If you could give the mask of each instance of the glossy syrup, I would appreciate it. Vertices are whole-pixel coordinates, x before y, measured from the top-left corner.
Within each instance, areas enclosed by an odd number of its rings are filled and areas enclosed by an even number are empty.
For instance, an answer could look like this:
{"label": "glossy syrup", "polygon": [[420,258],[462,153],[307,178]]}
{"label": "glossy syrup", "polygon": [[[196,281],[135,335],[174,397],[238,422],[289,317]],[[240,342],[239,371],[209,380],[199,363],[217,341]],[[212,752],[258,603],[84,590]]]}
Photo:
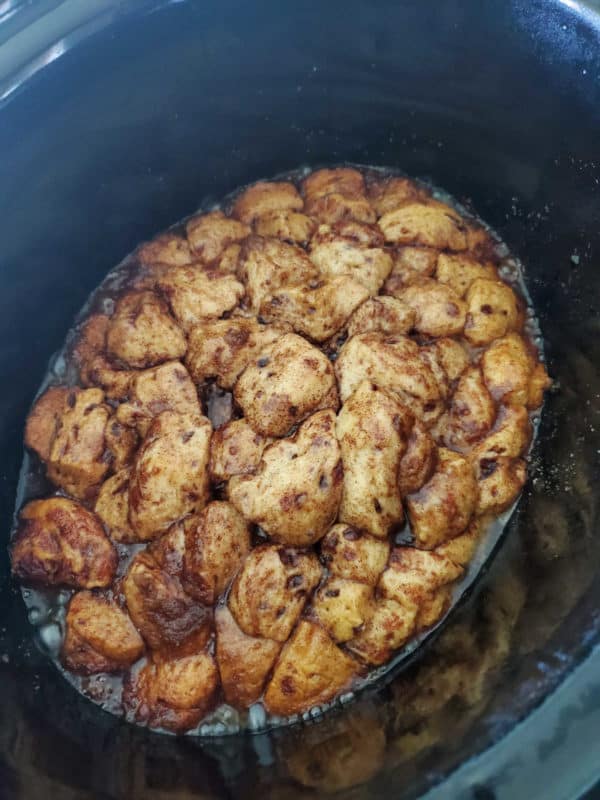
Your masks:
{"label": "glossy syrup", "polygon": [[[259,732],[285,725],[317,719],[328,709],[350,703],[360,691],[388,681],[406,666],[421,646],[443,625],[459,602],[473,585],[501,541],[504,530],[517,504],[497,517],[485,532],[461,580],[454,585],[449,610],[433,627],[412,638],[390,661],[356,680],[352,690],[338,696],[329,703],[314,707],[300,715],[284,718],[267,714],[260,701],[243,713],[222,702],[187,735],[221,736],[245,730]],[[122,676],[104,674],[82,677],[65,670],[60,661],[60,652],[64,636],[66,611],[72,591],[67,589],[22,587],[21,591],[27,609],[35,643],[74,688],[105,710],[119,717],[123,716],[121,701],[123,682]],[[136,264],[129,255],[110,272],[84,305],[66,339],[63,348],[51,358],[38,395],[50,385],[77,385],[78,374],[70,354],[81,324],[92,312],[112,313],[116,299],[127,287]],[[431,191],[434,197],[452,206],[464,217],[484,226],[495,242],[501,277],[520,294],[526,305],[525,332],[543,359],[543,342],[539,326],[525,282],[523,265],[490,227],[447,193],[429,183],[417,181]],[[13,533],[16,528],[18,510],[29,500],[57,493],[45,476],[43,466],[36,457],[25,451],[19,479]],[[209,384],[201,389],[201,399],[215,428],[231,417],[232,408],[231,394]],[[144,545],[115,544],[119,555],[119,575],[124,574],[131,559]],[[204,202],[193,214],[227,208],[245,187],[241,187],[218,204]],[[401,171],[390,168],[376,168],[355,164],[347,164],[377,177],[404,176]],[[306,166],[268,179],[299,181],[315,168]],[[537,433],[540,415],[539,409],[531,415],[533,426],[532,449]],[[187,218],[168,229],[174,232],[183,228]],[[138,669],[146,662],[143,657],[132,669]],[[398,534],[398,543],[405,538],[405,530]]]}

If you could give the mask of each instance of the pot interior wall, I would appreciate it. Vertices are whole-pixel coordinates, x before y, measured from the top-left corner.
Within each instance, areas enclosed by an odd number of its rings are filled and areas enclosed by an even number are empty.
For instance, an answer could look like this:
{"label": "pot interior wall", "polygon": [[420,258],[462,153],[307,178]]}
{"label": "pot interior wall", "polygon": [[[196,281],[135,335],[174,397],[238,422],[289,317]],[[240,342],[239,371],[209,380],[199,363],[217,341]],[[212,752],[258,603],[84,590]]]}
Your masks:
{"label": "pot interior wall", "polygon": [[597,19],[590,10],[577,15],[568,3],[464,0],[410,2],[280,4],[225,2],[115,5],[122,11],[108,27],[81,42],[21,86],[0,108],[0,261],[2,265],[0,439],[3,461],[0,504],[7,537],[14,506],[24,419],[49,357],[59,347],[76,313],[106,271],[142,240],[196,208],[207,197],[218,198],[240,184],[302,165],[350,161],[400,167],[409,174],[430,179],[477,209],[523,260],[545,338],[550,371],[556,383],[545,410],[533,476],[501,550],[475,592],[421,659],[388,685],[310,727],[217,742],[154,736],[120,723],[75,695],[33,644],[19,593],[9,581],[5,547],[1,548],[0,705],[0,783],[8,797],[112,798],[188,796],[293,798],[342,789],[354,797],[413,796],[498,739],[545,698],[594,645],[600,635],[596,482],[600,447],[599,261],[600,257],[598,130],[600,122],[600,72]]}

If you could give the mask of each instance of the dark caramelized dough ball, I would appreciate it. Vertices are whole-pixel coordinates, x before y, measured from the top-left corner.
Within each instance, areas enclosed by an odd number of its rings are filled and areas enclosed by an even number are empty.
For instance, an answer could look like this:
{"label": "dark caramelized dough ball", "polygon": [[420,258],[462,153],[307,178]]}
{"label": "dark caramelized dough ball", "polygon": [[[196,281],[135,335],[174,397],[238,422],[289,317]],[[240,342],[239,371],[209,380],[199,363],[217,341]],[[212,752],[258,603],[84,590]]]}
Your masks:
{"label": "dark caramelized dough ball", "polygon": [[342,643],[351,639],[360,628],[370,613],[373,596],[373,588],[362,582],[331,577],[315,593],[312,603],[312,613],[336,642]]}
{"label": "dark caramelized dough ball", "polygon": [[81,390],[76,388],[69,391],[57,424],[47,464],[47,474],[51,481],[76,498],[85,499],[91,496],[110,468],[110,460],[107,456],[105,435],[110,413],[109,407],[104,404],[104,393],[99,389]]}
{"label": "dark caramelized dough ball", "polygon": [[454,251],[466,250],[468,242],[465,222],[455,210],[445,204],[434,201],[427,201],[426,203],[412,202],[386,213],[379,219],[378,224],[387,242],[403,245],[419,245]]}
{"label": "dark caramelized dough ball", "polygon": [[267,678],[281,649],[281,643],[265,638],[250,636],[242,632],[226,604],[217,608],[215,612],[216,638],[216,655],[225,701],[238,709],[248,708],[260,698]]}
{"label": "dark caramelized dough ball", "polygon": [[107,336],[108,353],[133,368],[147,368],[169,360],[181,358],[186,353],[187,345],[184,334],[169,314],[167,304],[150,291],[140,291],[127,293],[119,300],[114,314],[110,321]]}
{"label": "dark caramelized dough ball", "polygon": [[310,258],[324,278],[332,279],[341,276],[351,278],[366,287],[370,295],[376,295],[392,270],[392,259],[388,252],[381,247],[370,247],[362,245],[342,236],[332,236],[329,240],[311,245]]}
{"label": "dark caramelized dough ball", "polygon": [[432,548],[461,533],[467,526],[475,510],[478,498],[477,484],[470,462],[459,454],[443,448],[439,448],[437,465],[433,476],[418,492],[407,497],[407,507],[412,530],[419,547]]}
{"label": "dark caramelized dough ball", "polygon": [[300,247],[276,240],[253,235],[244,244],[240,258],[239,275],[246,285],[246,292],[250,308],[254,313],[258,312],[262,304],[271,297],[273,293],[279,289],[294,285],[305,284],[318,277],[317,270],[304,251]]}
{"label": "dark caramelized dough ball", "polygon": [[371,612],[362,628],[352,640],[347,645],[349,650],[367,664],[378,665],[385,663],[390,657],[393,651],[407,641],[413,633],[416,625],[417,609],[413,606],[403,605],[393,600],[379,599],[372,606]]}
{"label": "dark caramelized dough ball", "polygon": [[420,349],[414,341],[400,335],[386,336],[376,332],[354,335],[343,346],[335,364],[335,370],[338,380],[340,395],[343,402],[353,393],[364,380],[369,380],[379,387],[393,391],[410,410],[429,427],[443,411],[442,398],[444,391],[431,367],[421,356]]}
{"label": "dark caramelized dough ball", "polygon": [[542,364],[536,361],[524,340],[516,333],[510,333],[494,342],[482,353],[481,362],[484,379],[489,390],[496,401],[508,404],[525,405],[530,408],[536,408],[541,404],[544,390],[549,387],[550,381]]}
{"label": "dark caramelized dough ball", "polygon": [[504,456],[500,456],[492,460],[482,459],[476,462],[479,492],[477,513],[491,513],[498,514],[507,509],[516,499],[520,493],[526,481],[526,463],[521,459],[512,459]]}
{"label": "dark caramelized dough ball", "polygon": [[309,597],[321,578],[322,569],[314,554],[280,546],[264,545],[253,549],[233,583],[228,600],[229,608],[243,632],[250,636],[264,637],[281,642],[286,640],[299,617]]}
{"label": "dark caramelized dough ball", "polygon": [[318,412],[302,423],[294,436],[278,441],[267,447],[255,474],[234,476],[229,481],[228,494],[231,501],[245,518],[261,526],[270,536],[289,545],[308,546],[321,538],[337,516],[342,492],[342,468],[340,451],[335,434],[335,414],[330,410]]}
{"label": "dark caramelized dough ball", "polygon": [[272,322],[289,323],[295,331],[319,343],[329,339],[342,329],[351,314],[369,295],[368,290],[360,283],[344,275],[331,280],[315,281],[307,285],[286,287],[274,292],[270,298],[261,305],[260,314],[263,319]]}
{"label": "dark caramelized dough ball", "polygon": [[232,210],[232,216],[246,223],[251,224],[258,218],[267,213],[284,210],[297,211],[303,209],[303,201],[295,186],[289,182],[274,182],[262,181],[254,184],[245,190],[237,197]]}
{"label": "dark caramelized dough ball", "polygon": [[62,652],[62,659],[67,669],[85,674],[91,674],[99,672],[117,672],[125,669],[135,662],[143,654],[144,646],[143,641],[127,614],[113,602],[106,597],[89,591],[82,591],[75,594],[70,601],[66,619],[66,632]]}
{"label": "dark caramelized dough ball", "polygon": [[310,217],[302,213],[287,209],[275,209],[262,214],[255,220],[254,229],[257,234],[263,237],[275,237],[284,241],[299,244],[304,244],[310,240],[316,229],[316,222]]}
{"label": "dark caramelized dough ball", "polygon": [[189,349],[185,363],[194,381],[200,383],[209,378],[215,378],[218,385],[225,389],[232,389],[239,376],[258,353],[283,335],[286,331],[279,326],[260,324],[255,318],[239,318],[202,323],[191,330],[189,341]]}
{"label": "dark caramelized dough ball", "polygon": [[384,285],[383,290],[385,294],[395,296],[406,287],[415,283],[419,283],[423,279],[432,276],[435,270],[438,259],[438,250],[430,248],[409,246],[398,247],[394,255],[392,270]]}
{"label": "dark caramelized dough ball", "polygon": [[398,474],[400,461],[407,447],[407,435],[412,419],[409,413],[393,393],[381,389],[365,380],[345,402],[338,416],[336,432],[340,444],[344,473],[342,502],[339,513],[339,520],[379,537],[386,537],[392,528],[404,518],[398,485]]}
{"label": "dark caramelized dough ball", "polygon": [[217,482],[226,481],[234,475],[240,475],[254,472],[260,462],[265,449],[273,440],[256,432],[245,419],[238,419],[230,422],[214,431],[211,441],[210,476],[213,481]]}
{"label": "dark caramelized dough ball", "polygon": [[398,487],[401,497],[414,493],[428,481],[434,471],[437,460],[437,448],[433,439],[425,427],[419,420],[415,420],[408,437],[406,450],[400,461],[398,476]]}
{"label": "dark caramelized dough ball", "polygon": [[417,332],[435,337],[455,335],[461,333],[465,325],[466,315],[466,305],[450,287],[430,279],[424,279],[420,282],[413,284],[401,291],[395,293],[395,296],[409,306],[415,313],[414,327]]}
{"label": "dark caramelized dough ball", "polygon": [[127,543],[136,542],[137,538],[129,522],[129,488],[130,468],[124,468],[106,480],[101,487],[96,500],[95,511],[105,525],[110,537],[114,541]]}
{"label": "dark caramelized dough ball", "polygon": [[158,289],[167,300],[174,316],[183,329],[187,330],[204,319],[218,318],[236,307],[246,292],[243,285],[231,275],[219,273],[215,271],[203,271],[193,266],[171,268],[157,283]]}
{"label": "dark caramelized dough ball", "polygon": [[25,445],[37,453],[45,463],[49,460],[52,443],[55,437],[57,428],[71,390],[67,387],[49,387],[36,401],[27,419],[25,431]]}
{"label": "dark caramelized dough ball", "polygon": [[61,496],[29,502],[21,511],[19,526],[11,545],[12,573],[23,582],[53,586],[67,586],[77,588],[94,588],[107,587],[114,579],[117,567],[117,554],[105,533],[99,518],[78,503]]}
{"label": "dark caramelized dough ball", "polygon": [[337,647],[322,627],[317,624],[302,620],[280,654],[264,696],[264,704],[268,712],[283,716],[291,716],[328,701],[348,687],[358,670],[358,665],[354,660]]}
{"label": "dark caramelized dough ball", "polygon": [[158,727],[177,732],[182,732],[195,727],[216,702],[219,679],[218,670],[213,656],[205,651],[169,660],[162,660],[157,663],[149,662],[138,671],[129,675],[124,683],[123,698],[123,706],[129,718],[152,727]]}
{"label": "dark caramelized dough ball", "polygon": [[470,286],[466,295],[466,301],[468,310],[464,333],[467,340],[475,346],[483,346],[513,330],[519,329],[522,324],[522,317],[518,300],[513,290],[502,281],[477,278]]}
{"label": "dark caramelized dough ball", "polygon": [[380,296],[371,298],[362,304],[352,315],[348,324],[348,335],[351,337],[357,334],[372,331],[378,331],[385,334],[406,334],[413,328],[416,316],[414,310],[404,302],[393,297]]}
{"label": "dark caramelized dough ball", "polygon": [[136,256],[139,263],[143,265],[150,264],[159,264],[173,266],[184,265],[190,263],[192,259],[188,243],[185,239],[178,235],[173,233],[167,232],[156,237],[152,240],[141,245],[136,251]]}
{"label": "dark caramelized dough ball", "polygon": [[399,177],[389,177],[372,182],[369,186],[369,199],[379,217],[410,202],[427,198],[427,193],[412,180]]}
{"label": "dark caramelized dough ball", "polygon": [[338,523],[331,528],[321,542],[321,557],[331,575],[344,579],[363,582],[374,587],[387,563],[390,547],[388,539],[380,539],[358,531],[343,523]]}
{"label": "dark caramelized dough ball", "polygon": [[248,422],[257,432],[267,436],[283,436],[295,425],[314,412],[327,408],[338,409],[339,401],[333,367],[325,355],[297,334],[287,334],[259,353],[256,361],[250,363],[238,380],[234,389],[235,400],[241,408]]}
{"label": "dark caramelized dough ball", "polygon": [[210,632],[210,621],[209,610],[194,600],[183,590],[179,578],[160,566],[155,558],[149,552],[141,552],[134,557],[124,578],[122,588],[130,617],[143,638],[152,650],[167,650],[181,645],[192,637],[195,642],[199,633],[205,642]]}
{"label": "dark caramelized dough ball", "polygon": [[236,220],[226,217],[220,210],[192,217],[186,224],[186,230],[189,243],[194,256],[206,264],[212,263],[221,256],[229,245],[243,241],[250,233],[250,227]]}
{"label": "dark caramelized dough ball", "polygon": [[188,593],[205,605],[213,605],[221,594],[227,587],[250,551],[250,535],[248,524],[230,503],[219,501],[212,501],[198,515],[187,518],[184,523],[185,537],[185,551],[183,573],[183,585]]}
{"label": "dark caramelized dough ball", "polygon": [[136,428],[142,437],[146,434],[152,420],[162,412],[169,411],[185,414],[201,414],[201,409],[196,389],[187,370],[179,361],[172,361],[156,367],[136,373],[132,381],[128,401],[120,404],[116,413],[117,419],[125,425]]}
{"label": "dark caramelized dough ball", "polygon": [[197,415],[163,412],[153,421],[139,450],[131,474],[129,495],[130,519],[133,529],[140,540],[154,539],[181,517],[201,510],[207,502],[209,495],[208,465],[210,453],[211,424],[207,418]]}

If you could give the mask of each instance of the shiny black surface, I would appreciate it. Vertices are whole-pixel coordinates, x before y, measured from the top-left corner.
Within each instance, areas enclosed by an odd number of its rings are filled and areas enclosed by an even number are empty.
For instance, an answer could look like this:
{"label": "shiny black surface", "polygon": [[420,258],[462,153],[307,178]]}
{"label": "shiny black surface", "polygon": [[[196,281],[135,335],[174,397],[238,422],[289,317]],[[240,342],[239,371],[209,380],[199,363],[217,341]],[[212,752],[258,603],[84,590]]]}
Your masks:
{"label": "shiny black surface", "polygon": [[598,18],[589,4],[474,0],[276,4],[223,1],[219,3],[105,3],[110,12],[69,21],[67,3],[49,4],[42,21],[52,37],[20,42],[29,25],[11,34],[13,66],[1,60],[0,149],[0,375],[1,512],[6,534],[11,525],[24,419],[49,357],[56,350],[92,287],[136,243],[197,207],[206,196],[219,197],[241,183],[298,166],[343,161],[396,165],[411,174],[430,179],[477,208],[522,259],[544,334],[551,373],[558,383],[546,406],[534,477],[503,547],[472,598],[423,657],[388,686],[314,725],[261,736],[209,742],[149,735],[106,716],[74,693],[30,641],[30,630],[18,592],[7,579],[7,554],[1,549],[0,622],[0,798],[110,798],[219,797],[304,798],[339,790],[344,798],[415,797],[436,784],[439,797],[569,797],[582,790],[599,765],[593,748],[600,697],[592,650],[600,637],[597,485],[600,444],[600,272],[600,43]]}

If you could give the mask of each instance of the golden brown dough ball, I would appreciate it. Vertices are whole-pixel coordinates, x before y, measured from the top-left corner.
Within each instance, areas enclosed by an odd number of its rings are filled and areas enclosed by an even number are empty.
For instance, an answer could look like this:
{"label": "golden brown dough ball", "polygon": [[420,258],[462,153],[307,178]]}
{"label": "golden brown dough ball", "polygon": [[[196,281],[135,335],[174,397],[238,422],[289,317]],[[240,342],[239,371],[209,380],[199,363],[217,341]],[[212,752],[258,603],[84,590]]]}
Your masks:
{"label": "golden brown dough ball", "polygon": [[479,496],[477,509],[478,513],[491,513],[498,514],[507,509],[516,500],[524,485],[527,477],[526,464],[522,459],[513,459],[502,456],[491,459],[481,459],[476,463],[479,492]]}
{"label": "golden brown dough ball", "polygon": [[472,459],[481,458],[493,459],[499,456],[514,458],[521,455],[529,445],[532,434],[532,427],[526,407],[519,405],[510,405],[500,407],[494,426],[487,436],[475,445],[471,453]]}
{"label": "golden brown dough ball", "polygon": [[428,194],[413,181],[407,178],[391,177],[373,181],[369,184],[368,191],[369,199],[379,217],[410,202],[426,198]]}
{"label": "golden brown dough ball", "polygon": [[549,388],[550,382],[542,364],[537,364],[526,343],[517,333],[509,333],[491,344],[482,354],[481,364],[485,382],[495,400],[508,404],[525,405],[530,408],[534,408],[541,403],[544,389]]}
{"label": "golden brown dough ball", "polygon": [[228,606],[241,630],[249,636],[262,637],[281,642],[286,640],[299,617],[311,593],[321,578],[321,567],[314,554],[280,546],[264,545],[253,549],[233,583],[228,600]]}
{"label": "golden brown dough ball", "polygon": [[434,471],[437,461],[437,448],[433,439],[425,427],[419,420],[415,420],[407,440],[407,447],[400,461],[398,476],[398,487],[401,497],[414,493],[428,481]]}
{"label": "golden brown dough ball", "polygon": [[432,248],[409,246],[403,246],[396,249],[394,253],[392,270],[384,285],[383,290],[385,294],[395,296],[409,285],[420,283],[422,279],[433,276],[437,264],[439,251]]}
{"label": "golden brown dough ball", "polygon": [[25,433],[25,445],[31,449],[44,461],[48,461],[52,444],[55,437],[57,428],[71,390],[67,387],[49,387],[36,401],[27,419]]}
{"label": "golden brown dough ball", "polygon": [[188,241],[177,234],[167,232],[156,237],[152,240],[141,245],[136,251],[136,257],[138,262],[142,265],[162,264],[171,266],[184,265],[189,263],[193,260],[190,251]]}
{"label": "golden brown dough ball", "polygon": [[99,518],[75,501],[61,497],[52,497],[47,499],[31,501],[20,512],[17,532],[11,544],[12,573],[23,582],[52,586],[65,586],[90,589],[107,587],[114,579],[117,567],[117,553],[105,533]]}
{"label": "golden brown dough ball", "polygon": [[457,212],[447,205],[434,201],[428,201],[424,203],[418,202],[409,203],[386,213],[379,219],[378,224],[388,243],[403,245],[418,245],[453,251],[461,251],[467,248],[466,224]]}
{"label": "golden brown dough ball", "polygon": [[321,542],[321,558],[331,575],[339,578],[363,582],[374,587],[377,583],[388,559],[390,548],[389,541],[380,539],[359,531],[343,523],[337,523],[328,532]]}
{"label": "golden brown dough ball", "polygon": [[414,325],[416,316],[414,310],[404,302],[393,297],[380,296],[371,298],[362,304],[352,315],[348,324],[348,335],[351,337],[357,334],[372,331],[378,331],[385,334],[407,334]]}
{"label": "golden brown dough ball", "polygon": [[252,235],[244,244],[240,258],[239,275],[245,284],[250,310],[257,314],[263,303],[269,299],[276,290],[294,285],[306,284],[318,277],[317,270],[302,248],[278,240]]}
{"label": "golden brown dough ball", "polygon": [[254,184],[242,192],[235,200],[232,211],[232,216],[250,225],[263,215],[275,211],[300,211],[303,207],[303,201],[295,186],[291,182],[263,181]]}
{"label": "golden brown dough ball", "polygon": [[353,393],[364,380],[369,380],[379,387],[393,391],[410,410],[429,427],[439,417],[443,410],[442,398],[445,391],[438,381],[431,367],[421,356],[420,350],[416,343],[408,338],[400,335],[387,336],[374,332],[354,335],[344,344],[335,363],[335,367],[342,403]]}
{"label": "golden brown dough ball", "polygon": [[351,639],[362,625],[370,613],[373,596],[373,589],[367,583],[331,577],[315,593],[312,603],[312,612],[336,642],[342,643]]}
{"label": "golden brown dough ball", "polygon": [[261,214],[254,222],[254,230],[261,237],[275,237],[287,242],[298,244],[305,244],[310,240],[316,230],[316,222],[310,217],[297,211],[287,209],[275,210],[275,209]]}
{"label": "golden brown dough ball", "polygon": [[91,674],[99,672],[116,672],[126,669],[142,655],[144,648],[143,641],[127,614],[114,603],[104,596],[88,591],[82,591],[75,594],[70,601],[66,618],[66,632],[61,657],[67,669],[84,674]]}
{"label": "golden brown dough ball", "polygon": [[369,296],[368,290],[360,283],[344,275],[331,280],[315,281],[307,285],[292,286],[275,291],[270,298],[261,305],[259,316],[269,322],[289,323],[295,331],[319,343],[326,341],[340,331],[354,310]]}
{"label": "golden brown dough ball", "polygon": [[110,409],[104,402],[104,393],[99,389],[89,389],[83,390],[76,388],[69,391],[64,405],[59,415],[51,445],[47,466],[47,474],[51,481],[78,499],[84,499],[92,497],[98,485],[108,471],[110,464],[105,455],[107,426],[110,415]]}
{"label": "golden brown dough ball", "polygon": [[445,444],[459,450],[468,450],[471,445],[487,433],[493,425],[496,415],[496,407],[494,401],[485,384],[481,371],[478,367],[468,367],[461,376],[456,389],[452,398],[444,433]]}
{"label": "golden brown dough ball", "polygon": [[397,547],[392,550],[389,565],[382,575],[379,584],[379,589],[383,597],[408,607],[413,606],[419,610],[430,603],[432,593],[453,582],[463,574],[463,568],[437,552],[432,552],[411,547]]}
{"label": "golden brown dough ball", "polygon": [[477,484],[469,460],[460,455],[444,448],[439,448],[437,466],[431,479],[415,494],[409,496],[406,501],[412,531],[420,547],[432,548],[461,533],[467,526],[475,510],[478,498]]}
{"label": "golden brown dough ball", "polygon": [[141,436],[145,435],[152,420],[159,414],[165,411],[170,411],[182,414],[201,414],[201,409],[196,389],[187,370],[179,361],[172,361],[153,368],[136,373],[132,381],[128,401],[120,404],[116,413],[117,419],[125,425],[137,428]]}
{"label": "golden brown dough ball", "polygon": [[375,295],[383,285],[392,270],[392,259],[388,252],[381,247],[366,247],[342,236],[333,236],[330,240],[312,245],[310,251],[310,258],[323,277],[331,279],[341,276],[351,278],[365,286],[370,295]]}
{"label": "golden brown dough ball", "polygon": [[153,421],[139,450],[131,473],[129,497],[130,511],[130,521],[139,540],[147,540],[155,538],[181,517],[201,510],[207,502],[209,494],[208,468],[212,427],[207,418],[197,415],[179,414],[168,411],[161,414]]}
{"label": "golden brown dough ball", "polygon": [[438,281],[447,285],[460,297],[464,297],[471,285],[478,279],[484,279],[498,282],[498,274],[494,265],[489,262],[482,263],[467,254],[440,253],[437,260],[436,276]]}
{"label": "golden brown dough ball", "polygon": [[122,361],[126,366],[140,369],[150,367],[163,362],[181,358],[187,350],[187,343],[182,331],[169,314],[167,304],[153,293],[148,291],[126,293],[118,302],[107,332],[107,347],[109,355]]}
{"label": "golden brown dough ball", "polygon": [[305,197],[316,197],[336,192],[346,196],[365,195],[365,182],[363,176],[357,169],[343,168],[322,169],[311,172],[302,182],[302,191]]}
{"label": "golden brown dough ball", "polygon": [[367,380],[345,402],[338,416],[336,431],[340,446],[344,471],[342,500],[339,513],[339,520],[378,537],[386,537],[391,529],[403,519],[403,512],[398,485],[398,474],[400,461],[406,449],[408,432],[412,419],[410,415],[394,394],[379,388]]}
{"label": "golden brown dough ball", "polygon": [[377,665],[385,663],[391,655],[392,651],[404,644],[413,633],[416,624],[417,608],[411,605],[405,606],[393,600],[383,599],[378,599],[366,621],[363,627],[347,645],[350,651],[368,664]]}
{"label": "golden brown dough ball", "polygon": [[169,304],[175,318],[184,330],[188,330],[193,326],[208,318],[218,318],[235,308],[243,297],[245,292],[245,287],[234,276],[213,271],[203,271],[193,266],[171,268],[157,282],[157,287]]}
{"label": "golden brown dough ball", "polygon": [[273,440],[256,432],[245,419],[238,419],[230,422],[213,432],[211,443],[210,475],[212,480],[218,482],[225,481],[234,475],[240,475],[254,472],[260,462],[264,450]]}
{"label": "golden brown dough ball", "polygon": [[450,287],[430,279],[424,279],[419,283],[415,283],[394,295],[409,306],[415,313],[415,330],[421,333],[437,337],[455,335],[461,333],[464,327],[466,318],[466,305]]}
{"label": "golden brown dough ball", "polygon": [[283,436],[295,425],[314,412],[326,408],[337,410],[339,403],[336,383],[332,365],[323,353],[297,334],[286,334],[260,353],[255,361],[249,364],[238,380],[234,389],[235,400],[241,408],[249,424],[259,433],[265,436]]}
{"label": "golden brown dough ball", "polygon": [[220,210],[192,217],[186,224],[186,231],[191,250],[195,258],[199,259],[206,264],[210,264],[223,255],[224,251],[232,244],[240,242],[250,234],[250,227],[236,220],[226,217]]}
{"label": "golden brown dough ball", "polygon": [[127,397],[131,380],[136,371],[124,369],[118,369],[108,358],[106,352],[106,340],[110,319],[106,314],[93,314],[82,325],[73,350],[73,357],[79,369],[80,381],[84,387],[97,387],[102,389],[108,398],[112,399],[121,400]]}
{"label": "golden brown dough ball", "polygon": [[213,605],[221,594],[227,587],[250,551],[250,535],[248,524],[230,503],[219,501],[212,501],[198,515],[187,518],[184,523],[185,535],[185,549],[183,579],[183,585],[188,593],[205,605]]}
{"label": "golden brown dough ball", "polygon": [[322,703],[326,703],[350,684],[358,669],[356,662],[336,646],[326,632],[317,624],[302,620],[289,641],[285,644],[277,662],[264,696],[264,705],[269,713],[285,716],[290,716]]}
{"label": "golden brown dough ball", "polygon": [[513,290],[502,281],[477,278],[471,284],[467,292],[466,299],[468,310],[464,333],[468,341],[475,346],[483,346],[504,335],[509,331],[519,329],[522,323],[522,316],[520,311],[519,302]]}
{"label": "golden brown dough ball", "polygon": [[124,683],[123,696],[123,705],[129,719],[153,727],[159,727],[176,732],[182,732],[194,727],[216,702],[219,683],[218,671],[213,657],[204,651],[179,658],[148,663],[136,672],[129,675]]}
{"label": "golden brown dough ball", "polygon": [[114,474],[103,483],[98,494],[94,510],[107,528],[110,538],[114,541],[128,543],[137,541],[137,537],[133,531],[129,522],[129,488],[130,468],[125,468]]}
{"label": "golden brown dough ball", "polygon": [[215,378],[218,385],[225,389],[231,389],[239,376],[258,353],[283,335],[287,330],[275,325],[263,325],[253,318],[236,317],[229,319],[204,322],[191,330],[189,340],[189,349],[186,359],[186,365],[192,378],[198,384],[209,378]]}
{"label": "golden brown dough ball", "polygon": [[337,516],[342,494],[342,469],[340,449],[335,434],[335,414],[330,410],[317,412],[302,424],[294,436],[277,441],[266,448],[255,474],[234,476],[229,480],[228,493],[229,499],[246,519],[259,525],[276,540],[295,546],[309,546],[323,536]]}
{"label": "golden brown dough ball", "polygon": [[265,638],[249,636],[243,632],[237,624],[226,604],[217,608],[215,612],[216,634],[216,655],[225,701],[239,709],[247,708],[260,698],[267,678],[281,649],[281,643]]}

